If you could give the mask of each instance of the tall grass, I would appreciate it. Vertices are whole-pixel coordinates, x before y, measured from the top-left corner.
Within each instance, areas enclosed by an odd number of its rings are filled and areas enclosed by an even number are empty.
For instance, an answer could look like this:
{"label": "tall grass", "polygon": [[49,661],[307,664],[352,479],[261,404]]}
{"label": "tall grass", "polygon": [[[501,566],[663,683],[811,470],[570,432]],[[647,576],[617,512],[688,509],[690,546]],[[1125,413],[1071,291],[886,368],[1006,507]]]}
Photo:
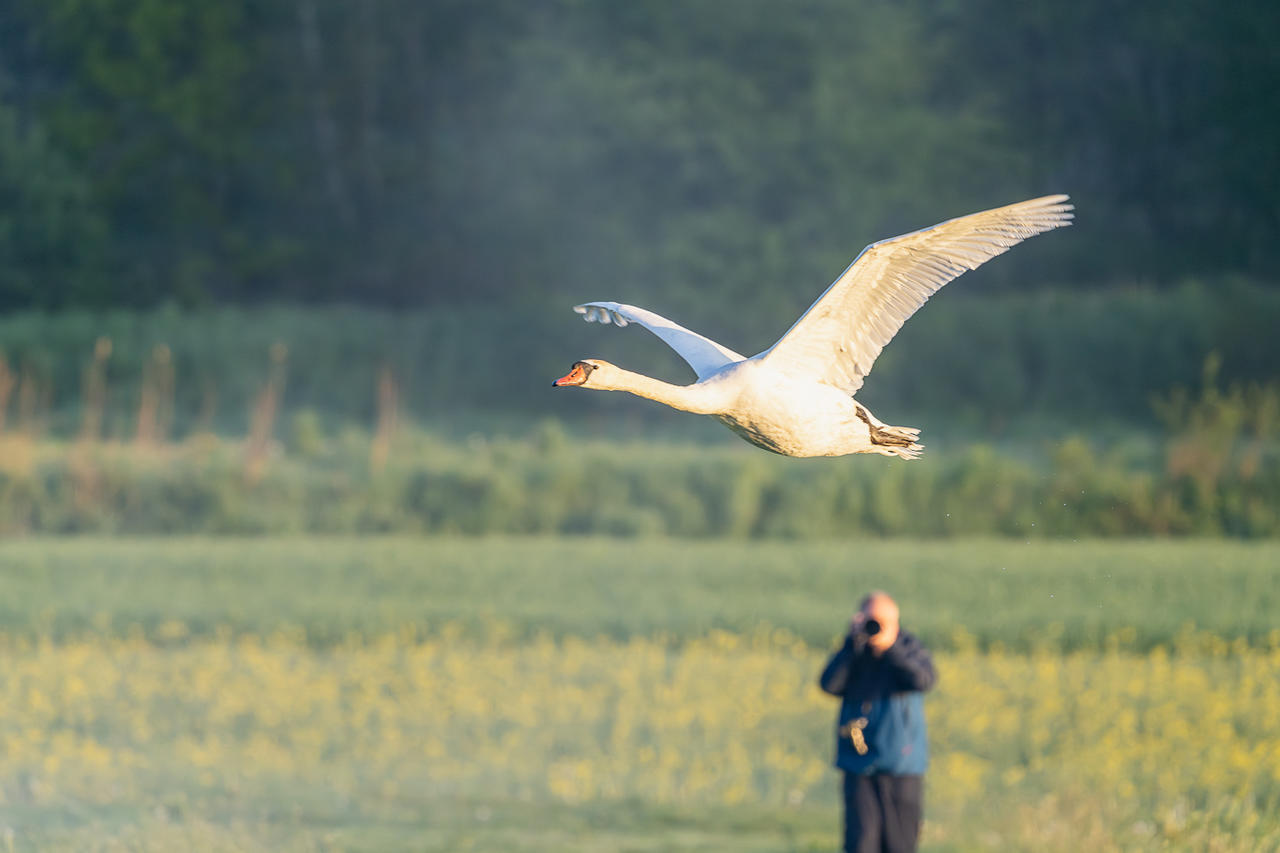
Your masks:
{"label": "tall grass", "polygon": [[363,533],[547,534],[763,538],[996,535],[1021,538],[1149,535],[1266,537],[1280,535],[1280,448],[1273,437],[1216,432],[1201,439],[1179,435],[1164,443],[1143,439],[1107,446],[1079,437],[1031,448],[1031,455],[982,443],[909,463],[866,457],[798,461],[771,456],[727,437],[724,444],[589,441],[571,436],[555,423],[543,424],[526,437],[450,439],[424,432],[385,426],[374,436],[350,430],[327,436],[309,416],[294,417],[284,444],[270,439],[275,397],[268,382],[257,405],[253,429],[243,442],[202,435],[166,445],[38,441],[17,433],[0,437],[0,531],[9,534],[68,533],[164,534]]}
{"label": "tall grass", "polygon": [[[277,368],[269,355],[274,346],[288,348],[287,385],[279,402],[282,413],[311,408],[330,424],[372,424],[379,403],[378,378],[387,371],[396,379],[402,416],[420,421],[447,421],[460,411],[540,416],[608,412],[668,422],[651,407],[626,404],[618,396],[552,392],[547,383],[579,356],[600,356],[681,382],[689,372],[663,345],[642,332],[604,330],[581,323],[565,306],[549,305],[543,311],[515,316],[490,309],[383,311],[345,307],[222,308],[199,311],[23,313],[0,318],[0,414],[15,381],[27,415],[63,437],[79,431],[85,370],[103,341],[109,342],[109,358],[102,361],[102,427],[109,438],[132,434],[141,399],[150,392],[157,347],[167,348],[172,376],[173,435],[211,428],[240,435],[262,387]],[[992,435],[1033,417],[1077,429],[1114,421],[1154,425],[1148,399],[1180,385],[1194,385],[1208,353],[1221,353],[1223,382],[1270,381],[1280,360],[1280,289],[1231,281],[1210,281],[1171,289],[981,295],[947,288],[919,312],[883,354],[860,397],[890,422],[929,417]],[[726,317],[709,305],[703,315],[674,318],[745,353],[763,350],[784,330],[785,318]]]}
{"label": "tall grass", "polygon": [[[261,318],[224,311],[198,317],[173,313],[28,318],[0,323],[0,332],[17,340],[21,371],[0,370],[0,405],[16,394],[16,419],[0,427],[0,533],[212,533],[323,532],[532,533],[745,537],[1190,535],[1273,536],[1280,533],[1280,384],[1223,378],[1227,357],[1212,351],[1197,378],[1144,399],[1164,428],[1137,430],[1110,421],[1070,434],[1066,425],[1088,411],[1082,395],[1044,433],[964,444],[963,407],[936,415],[941,446],[911,466],[865,458],[797,461],[773,458],[728,439],[658,440],[588,441],[587,432],[618,434],[615,420],[604,428],[587,409],[611,407],[675,419],[683,417],[615,395],[557,392],[577,426],[573,435],[553,419],[531,420],[529,412],[504,420],[472,414],[473,432],[414,429],[408,411],[425,390],[456,423],[459,400],[519,408],[527,388],[505,394],[503,383],[533,362],[514,357],[515,340],[490,347],[464,317],[280,310]],[[86,339],[75,408],[61,409],[56,355],[79,335]],[[1045,358],[999,345],[985,354],[992,371],[1045,367]],[[360,396],[372,434],[342,420],[350,395]],[[438,347],[440,322],[461,335],[453,342],[479,354],[454,357]],[[622,335],[610,340],[653,345],[646,336]],[[1196,305],[1204,292],[1187,288],[1179,298]],[[443,366],[425,386],[415,371]],[[330,408],[290,408],[300,397]],[[21,342],[43,327],[52,340]],[[180,343],[151,343],[160,331]],[[972,329],[952,331],[964,346]],[[1264,304],[1270,293],[1245,289]],[[936,391],[922,375],[917,390]],[[1042,414],[1059,405],[1046,397]]]}

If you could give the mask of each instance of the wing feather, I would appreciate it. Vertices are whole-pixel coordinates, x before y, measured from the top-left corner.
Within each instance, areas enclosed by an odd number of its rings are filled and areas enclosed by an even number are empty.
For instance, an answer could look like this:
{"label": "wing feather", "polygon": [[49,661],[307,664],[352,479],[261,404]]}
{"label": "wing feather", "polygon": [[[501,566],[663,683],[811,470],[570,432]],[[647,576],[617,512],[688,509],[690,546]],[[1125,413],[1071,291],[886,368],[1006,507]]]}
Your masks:
{"label": "wing feather", "polygon": [[1032,236],[1071,223],[1073,208],[1066,195],[1051,195],[953,219],[928,228],[869,245],[777,343],[759,357],[787,373],[818,380],[854,394],[860,388],[881,350],[929,297],[948,282]]}
{"label": "wing feather", "polygon": [[633,306],[614,302],[592,302],[574,306],[574,311],[583,315],[587,322],[612,323],[620,327],[635,323],[647,329],[661,339],[687,362],[701,380],[730,364],[745,360],[743,356],[705,337],[691,331],[653,312]]}

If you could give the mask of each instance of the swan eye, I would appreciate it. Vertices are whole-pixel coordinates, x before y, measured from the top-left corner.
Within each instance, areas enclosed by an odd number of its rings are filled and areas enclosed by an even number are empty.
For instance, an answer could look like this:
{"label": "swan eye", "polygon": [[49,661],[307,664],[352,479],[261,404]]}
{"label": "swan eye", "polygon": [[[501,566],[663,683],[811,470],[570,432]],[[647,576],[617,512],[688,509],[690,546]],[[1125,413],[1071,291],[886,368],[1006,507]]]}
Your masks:
{"label": "swan eye", "polygon": [[554,382],[553,385],[557,387],[570,386],[579,386],[585,384],[596,365],[582,361],[574,363],[569,373]]}

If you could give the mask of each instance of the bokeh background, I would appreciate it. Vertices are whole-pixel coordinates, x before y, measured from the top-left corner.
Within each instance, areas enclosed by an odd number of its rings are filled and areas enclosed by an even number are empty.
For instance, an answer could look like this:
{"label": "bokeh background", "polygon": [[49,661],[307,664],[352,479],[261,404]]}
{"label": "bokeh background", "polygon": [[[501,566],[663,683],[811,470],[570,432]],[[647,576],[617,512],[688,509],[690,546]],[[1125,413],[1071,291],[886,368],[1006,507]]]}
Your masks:
{"label": "bokeh background", "polygon": [[[1262,849],[1280,845],[1280,704],[1262,673],[1275,666],[1280,522],[1280,95],[1279,8],[1266,2],[696,2],[2,0],[0,10],[0,608],[0,834],[20,849],[835,849],[837,818],[826,703],[811,682],[861,592],[883,585],[940,658],[927,846],[933,849]],[[689,370],[651,335],[584,325],[569,307],[598,298],[644,305],[747,354],[767,348],[867,243],[975,211],[1057,191],[1072,194],[1077,224],[1022,245],[937,293],[883,353],[860,396],[884,421],[922,427],[925,459],[781,460],[749,447],[716,424],[628,397],[551,389],[573,360],[594,355],[676,382]]]}

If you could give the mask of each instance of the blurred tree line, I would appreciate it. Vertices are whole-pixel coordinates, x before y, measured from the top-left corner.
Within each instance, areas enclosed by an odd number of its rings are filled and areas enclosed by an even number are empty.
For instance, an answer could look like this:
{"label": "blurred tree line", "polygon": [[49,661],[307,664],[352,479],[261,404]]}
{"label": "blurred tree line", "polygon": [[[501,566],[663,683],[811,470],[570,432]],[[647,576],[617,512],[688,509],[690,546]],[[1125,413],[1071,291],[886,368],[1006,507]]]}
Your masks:
{"label": "blurred tree line", "polygon": [[1265,0],[1013,3],[996,0],[632,2],[412,0],[218,0],[2,0],[0,9],[0,310],[304,300],[451,307],[495,301],[515,309],[603,296],[650,304],[714,334],[725,329],[712,309],[728,302],[789,322],[865,243],[949,217],[1047,192],[1070,191],[1081,210],[1077,229],[1030,244],[982,273],[994,288],[1037,280],[1075,287],[1137,281],[1159,285],[1206,273],[1269,277],[1280,260],[1280,53],[1270,41],[1280,29],[1280,5]]}

